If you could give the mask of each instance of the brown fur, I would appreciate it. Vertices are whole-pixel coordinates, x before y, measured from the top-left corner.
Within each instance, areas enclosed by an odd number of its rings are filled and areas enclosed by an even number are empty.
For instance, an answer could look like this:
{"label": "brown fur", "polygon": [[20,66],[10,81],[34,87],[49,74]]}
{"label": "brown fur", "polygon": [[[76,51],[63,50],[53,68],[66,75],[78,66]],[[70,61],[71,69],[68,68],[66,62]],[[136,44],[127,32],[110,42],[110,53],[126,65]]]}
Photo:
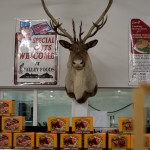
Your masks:
{"label": "brown fur", "polygon": [[[88,97],[93,96],[96,94],[97,88],[97,82],[95,74],[92,68],[92,64],[89,56],[87,50],[95,46],[97,44],[98,40],[93,40],[87,43],[84,42],[86,42],[88,38],[90,38],[96,34],[105,24],[107,20],[107,16],[106,18],[105,16],[111,6],[113,2],[113,0],[109,0],[109,2],[107,6],[103,12],[99,17],[93,24],[84,38],[81,37],[84,33],[82,30],[82,20],[80,26],[79,38],[76,37],[75,24],[74,20],[72,20],[73,32],[74,36],[72,37],[65,29],[61,27],[62,23],[57,22],[57,21],[48,10],[45,4],[44,0],[41,0],[42,4],[43,7],[47,15],[50,17],[51,21],[51,26],[54,31],[59,35],[63,36],[69,39],[71,43],[67,42],[68,41],[60,40],[59,42],[63,47],[70,50],[69,60],[67,65],[68,71],[66,76],[65,83],[66,90],[68,94],[71,98],[75,98],[76,101],[80,103],[84,103],[88,98]],[[57,28],[58,29],[60,30],[58,32]]]}
{"label": "brown fur", "polygon": [[[70,51],[70,53],[67,65],[68,70],[65,81],[65,85],[66,91],[69,97],[73,98],[79,103],[83,103],[90,97],[95,95],[97,91],[97,82],[95,74],[93,70],[91,61],[89,56],[87,52],[88,51],[82,50],[81,54],[75,52]],[[81,68],[77,69],[79,68],[74,64],[72,62],[77,59],[77,60],[79,59],[80,61],[81,57],[83,62],[81,66],[79,65]],[[83,54],[83,57],[80,56]],[[76,50],[77,52],[77,49]]]}
{"label": "brown fur", "polygon": [[[96,87],[95,87],[93,92],[92,93],[84,92],[83,96],[79,99],[76,101],[81,104],[85,102],[88,98],[89,97],[95,96],[97,92],[97,84]],[[66,88],[67,95],[70,97],[75,99],[75,94],[73,93],[69,93]]]}

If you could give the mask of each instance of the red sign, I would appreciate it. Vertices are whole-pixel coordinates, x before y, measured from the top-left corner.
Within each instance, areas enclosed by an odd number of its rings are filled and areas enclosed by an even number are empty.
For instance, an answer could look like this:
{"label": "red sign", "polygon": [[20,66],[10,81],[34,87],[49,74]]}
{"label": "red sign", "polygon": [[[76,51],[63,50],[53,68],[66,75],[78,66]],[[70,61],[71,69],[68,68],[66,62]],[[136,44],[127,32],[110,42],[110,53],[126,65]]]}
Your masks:
{"label": "red sign", "polygon": [[147,24],[149,24],[148,20],[147,22],[140,19],[134,18],[136,19],[131,19],[130,24],[130,38],[129,43],[130,41],[129,58],[129,85],[137,85],[142,82],[150,82],[150,26]]}

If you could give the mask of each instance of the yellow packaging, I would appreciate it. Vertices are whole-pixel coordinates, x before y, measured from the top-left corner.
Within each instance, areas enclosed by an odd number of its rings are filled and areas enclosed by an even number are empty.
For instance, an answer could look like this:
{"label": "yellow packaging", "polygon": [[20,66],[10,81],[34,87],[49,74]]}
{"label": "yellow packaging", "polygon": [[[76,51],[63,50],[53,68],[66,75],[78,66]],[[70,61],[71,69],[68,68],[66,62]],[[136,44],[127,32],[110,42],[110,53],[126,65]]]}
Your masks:
{"label": "yellow packaging", "polygon": [[120,117],[119,120],[119,132],[128,133],[132,133],[133,131],[133,118],[129,117]]}
{"label": "yellow packaging", "polygon": [[84,150],[88,149],[89,148],[98,148],[102,150],[106,150],[106,134],[104,133],[98,133],[94,134],[84,134]]}
{"label": "yellow packaging", "polygon": [[75,133],[93,133],[93,117],[72,117],[72,132]]}
{"label": "yellow packaging", "polygon": [[57,149],[57,134],[45,133],[36,133],[36,149]]}
{"label": "yellow packaging", "polygon": [[[145,134],[145,149],[150,150],[150,134]],[[131,150],[133,150],[134,144],[134,135],[131,135]]]}
{"label": "yellow packaging", "polygon": [[34,149],[34,147],[35,133],[33,132],[25,132],[23,133],[14,133],[13,136],[13,148],[16,149]]}
{"label": "yellow packaging", "polygon": [[2,121],[2,116],[0,116],[0,131],[1,133],[1,129]]}
{"label": "yellow packaging", "polygon": [[21,132],[25,130],[25,117],[23,116],[2,116],[2,122],[1,129],[2,127],[2,132]]}
{"label": "yellow packaging", "polygon": [[0,149],[11,149],[12,147],[12,133],[0,133]]}
{"label": "yellow packaging", "polygon": [[72,148],[81,149],[82,147],[82,140],[81,136],[83,135],[80,134],[61,134],[60,137],[60,149],[64,149],[68,148],[66,149]]}
{"label": "yellow packaging", "polygon": [[130,140],[131,142],[131,138],[130,134],[108,134],[108,150],[114,150],[118,149],[129,150],[131,146]]}
{"label": "yellow packaging", "polygon": [[15,100],[0,100],[0,115],[4,115],[2,116],[6,115],[10,116],[8,115],[14,115],[16,110],[16,105]]}
{"label": "yellow packaging", "polygon": [[52,116],[48,117],[48,132],[53,133],[69,133],[69,118],[67,117],[50,117]]}

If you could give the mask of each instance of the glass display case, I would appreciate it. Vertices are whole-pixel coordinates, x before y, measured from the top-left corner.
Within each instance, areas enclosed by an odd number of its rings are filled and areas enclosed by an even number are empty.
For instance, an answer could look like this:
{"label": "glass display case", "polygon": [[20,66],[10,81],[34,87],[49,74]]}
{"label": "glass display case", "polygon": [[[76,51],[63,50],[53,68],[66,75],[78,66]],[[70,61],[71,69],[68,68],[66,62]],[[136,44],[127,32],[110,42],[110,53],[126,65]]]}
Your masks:
{"label": "glass display case", "polygon": [[[17,107],[16,110],[16,115],[24,115],[26,119],[26,125],[39,125],[43,126],[47,125],[47,120],[48,116],[60,116],[64,117],[68,116],[70,119],[70,123],[71,125],[72,109],[72,99],[68,97],[65,91],[65,89],[32,89],[0,89],[0,93],[1,99],[11,99],[16,100]],[[88,114],[89,116],[91,111],[106,111],[107,113],[107,126],[117,126],[118,122],[118,117],[124,116],[132,116],[133,105],[132,104],[132,90],[134,89],[128,88],[98,88],[97,95],[88,99]],[[147,103],[147,110],[149,110],[149,106],[148,108],[149,103]],[[33,115],[34,113],[34,117],[35,123],[33,123]],[[38,111],[33,111],[33,110],[37,110]]]}
{"label": "glass display case", "polygon": [[19,116],[25,116],[26,127],[27,126],[31,126],[33,123],[33,91],[31,90],[32,91],[24,90],[13,90],[15,89],[3,90],[1,88],[1,99],[10,100],[8,99],[15,100],[16,106],[16,112],[15,110],[16,114],[14,115]]}
{"label": "glass display case", "polygon": [[67,117],[71,118],[72,114],[72,103],[71,99],[67,96],[65,91],[63,90],[38,90],[38,107],[37,111],[38,115],[37,116],[38,124],[43,125],[47,122],[48,118],[48,116],[54,116]]}
{"label": "glass display case", "polygon": [[91,97],[88,101],[89,107],[88,112],[90,115],[90,111],[106,111],[107,113],[107,126],[117,126],[118,124],[118,117],[121,117],[132,116],[133,105],[132,104],[132,89],[128,88],[129,89],[123,88],[99,88],[96,96],[95,97]]}

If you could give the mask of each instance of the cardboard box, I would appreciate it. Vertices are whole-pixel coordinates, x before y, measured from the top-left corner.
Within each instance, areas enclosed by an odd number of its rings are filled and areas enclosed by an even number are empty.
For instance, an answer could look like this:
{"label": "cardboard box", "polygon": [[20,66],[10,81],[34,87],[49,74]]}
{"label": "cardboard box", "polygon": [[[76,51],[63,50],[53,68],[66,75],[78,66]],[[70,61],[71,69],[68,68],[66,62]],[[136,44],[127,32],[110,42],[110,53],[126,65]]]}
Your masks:
{"label": "cardboard box", "polygon": [[69,118],[67,117],[54,117],[50,116],[49,118],[48,116],[48,132],[53,133],[69,133]]}
{"label": "cardboard box", "polygon": [[2,116],[2,125],[1,126],[2,132],[21,132],[25,130],[25,117],[23,116]]}
{"label": "cardboard box", "polygon": [[131,147],[131,142],[130,144],[131,138],[130,134],[108,134],[108,150],[117,150],[115,149],[121,150],[119,149],[125,150],[129,150]]}
{"label": "cardboard box", "polygon": [[35,133],[33,132],[26,132],[22,133],[14,133],[13,136],[13,148],[16,149],[34,149],[34,145],[35,141],[34,142],[35,138]]}
{"label": "cardboard box", "polygon": [[93,117],[72,117],[72,132],[75,133],[93,133]]}
{"label": "cardboard box", "polygon": [[36,150],[41,149],[52,149],[56,150],[57,148],[57,134],[45,133],[36,133]]}
{"label": "cardboard box", "polygon": [[60,148],[61,150],[64,149],[73,149],[74,148],[78,150],[82,148],[82,140],[81,136],[83,135],[80,134],[61,134],[60,137]]}
{"label": "cardboard box", "polygon": [[12,149],[12,133],[0,133],[0,149]]}
{"label": "cardboard box", "polygon": [[[150,134],[145,134],[145,150],[150,150]],[[134,135],[131,135],[131,150],[133,150],[134,144]]]}
{"label": "cardboard box", "polygon": [[15,100],[0,100],[0,115],[4,115],[2,116],[6,115],[8,116],[11,115],[15,115],[16,109],[16,105]]}
{"label": "cardboard box", "polygon": [[94,148],[102,150],[106,150],[106,134],[104,133],[97,133],[93,134],[84,134],[84,150],[86,150],[90,148]]}
{"label": "cardboard box", "polygon": [[133,133],[133,118],[129,117],[120,117],[119,120],[119,132],[126,133]]}

